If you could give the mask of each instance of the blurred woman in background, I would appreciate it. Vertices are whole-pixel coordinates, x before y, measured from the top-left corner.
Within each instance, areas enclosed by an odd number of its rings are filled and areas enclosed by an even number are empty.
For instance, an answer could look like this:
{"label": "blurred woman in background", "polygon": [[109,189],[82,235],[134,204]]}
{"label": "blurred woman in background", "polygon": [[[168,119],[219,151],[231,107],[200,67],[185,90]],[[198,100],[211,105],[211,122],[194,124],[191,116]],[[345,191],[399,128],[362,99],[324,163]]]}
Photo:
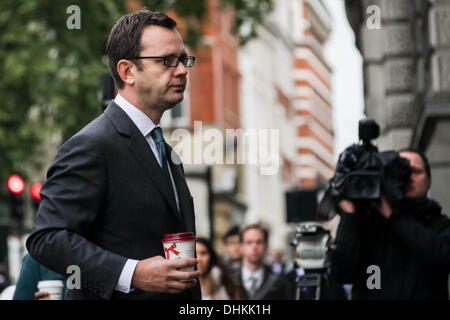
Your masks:
{"label": "blurred woman in background", "polygon": [[221,262],[208,239],[200,237],[196,239],[196,251],[198,263],[197,267],[200,274],[200,282],[203,300],[234,300],[243,298],[243,293],[242,289],[233,279],[228,269]]}

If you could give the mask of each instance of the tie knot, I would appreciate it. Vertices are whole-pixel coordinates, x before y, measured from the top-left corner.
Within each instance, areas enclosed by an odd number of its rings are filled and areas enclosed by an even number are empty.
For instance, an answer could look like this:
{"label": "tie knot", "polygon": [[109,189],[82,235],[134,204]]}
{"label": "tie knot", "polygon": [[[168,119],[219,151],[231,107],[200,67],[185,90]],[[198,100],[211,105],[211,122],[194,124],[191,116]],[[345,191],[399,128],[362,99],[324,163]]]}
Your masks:
{"label": "tie knot", "polygon": [[157,144],[161,142],[164,142],[164,140],[161,127],[156,127],[151,131],[151,135],[154,140]]}

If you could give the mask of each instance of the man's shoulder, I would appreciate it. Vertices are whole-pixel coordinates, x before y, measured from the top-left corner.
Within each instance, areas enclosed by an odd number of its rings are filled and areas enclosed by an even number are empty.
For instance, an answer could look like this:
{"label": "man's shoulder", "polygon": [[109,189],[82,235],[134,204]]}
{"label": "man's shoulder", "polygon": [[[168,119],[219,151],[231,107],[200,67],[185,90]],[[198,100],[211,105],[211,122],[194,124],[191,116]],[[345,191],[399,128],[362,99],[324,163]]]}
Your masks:
{"label": "man's shoulder", "polygon": [[98,144],[108,139],[111,138],[111,132],[113,129],[113,127],[105,115],[101,114],[96,118],[86,125],[80,130],[67,140],[64,144],[71,143],[80,143],[78,142]]}
{"label": "man's shoulder", "polygon": [[449,219],[449,216],[443,213],[442,207],[440,203],[436,200],[434,199],[426,198],[425,200],[426,204],[424,207],[427,212],[431,217],[436,218],[447,220]]}
{"label": "man's shoulder", "polygon": [[273,285],[280,285],[284,284],[284,279],[279,275],[274,273],[272,269],[269,265],[264,265],[264,275],[265,280]]}
{"label": "man's shoulder", "polygon": [[262,299],[280,299],[282,300],[290,298],[289,294],[290,290],[289,281],[285,278],[272,272],[271,267],[265,264],[264,269],[265,273],[264,280],[260,293]]}
{"label": "man's shoulder", "polygon": [[439,232],[444,231],[448,234],[449,232],[450,234],[450,216],[442,212],[442,208],[440,204],[436,201],[432,199],[428,199],[429,204],[427,209],[428,221],[428,226],[435,230]]}
{"label": "man's shoulder", "polygon": [[109,149],[112,144],[113,146],[114,128],[105,115],[101,114],[72,136],[61,144],[54,161],[61,159],[67,159],[75,156],[76,157],[80,156],[85,157],[87,156],[91,158],[96,157]]}
{"label": "man's shoulder", "polygon": [[105,115],[104,113],[103,113],[90,122],[74,135],[74,137],[77,136],[84,136],[94,138],[104,137],[108,135],[109,131],[113,129],[113,127],[108,119]]}
{"label": "man's shoulder", "polygon": [[444,229],[449,231],[450,233],[450,217],[447,215],[443,213],[439,213],[441,214],[436,215],[431,218],[430,225],[435,228],[438,229]]}
{"label": "man's shoulder", "polygon": [[125,112],[113,101],[105,110],[104,112],[85,126],[72,137],[74,139],[78,139],[82,138],[102,142],[109,141],[113,141],[115,137],[113,133],[120,133],[129,136],[137,129],[133,122]]}

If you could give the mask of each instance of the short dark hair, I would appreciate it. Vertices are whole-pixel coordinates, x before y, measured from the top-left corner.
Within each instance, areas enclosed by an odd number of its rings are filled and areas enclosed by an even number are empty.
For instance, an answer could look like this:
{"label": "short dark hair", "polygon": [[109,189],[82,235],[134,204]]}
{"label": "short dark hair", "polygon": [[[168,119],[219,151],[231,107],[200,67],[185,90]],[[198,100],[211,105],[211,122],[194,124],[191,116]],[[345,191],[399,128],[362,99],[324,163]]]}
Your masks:
{"label": "short dark hair", "polygon": [[224,243],[226,243],[229,237],[235,236],[237,235],[238,237],[240,233],[239,226],[235,225],[237,226],[233,226],[223,235],[222,239]]}
{"label": "short dark hair", "polygon": [[399,153],[404,152],[416,153],[417,154],[421,157],[423,166],[426,173],[429,179],[431,180],[431,170],[428,158],[426,156],[424,153],[415,149],[406,148],[400,150]]}
{"label": "short dark hair", "polygon": [[268,243],[268,239],[269,233],[268,231],[263,225],[259,224],[250,224],[243,228],[240,233],[240,241],[242,244],[243,240],[243,236],[245,232],[251,229],[255,229],[260,230],[263,234],[263,236],[265,243]]}
{"label": "short dark hair", "polygon": [[[155,25],[169,29],[174,29],[176,26],[176,22],[165,14],[158,12],[153,12],[145,9],[134,13],[127,14],[119,19],[112,28],[107,42],[106,49],[109,61],[109,66],[114,80],[118,88],[123,88],[124,84],[117,71],[117,63],[122,59],[128,59],[139,56],[142,49],[140,41],[141,40],[142,30],[147,26]],[[133,62],[140,68],[139,60]]]}

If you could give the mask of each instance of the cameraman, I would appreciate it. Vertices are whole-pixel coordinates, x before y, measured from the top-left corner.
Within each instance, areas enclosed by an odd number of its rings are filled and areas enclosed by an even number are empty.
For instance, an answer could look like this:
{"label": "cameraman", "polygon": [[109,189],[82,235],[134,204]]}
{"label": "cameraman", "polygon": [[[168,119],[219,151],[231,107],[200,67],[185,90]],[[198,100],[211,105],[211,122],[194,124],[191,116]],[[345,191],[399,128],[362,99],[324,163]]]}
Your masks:
{"label": "cameraman", "polygon": [[[399,151],[399,157],[410,160],[411,174],[404,190],[404,200],[392,201],[389,188],[390,183],[384,186],[383,194],[374,205],[373,213],[360,212],[359,207],[349,200],[341,200],[337,207],[341,217],[336,237],[335,247],[331,254],[331,272],[341,284],[353,284],[352,299],[448,299],[448,277],[450,269],[450,220],[442,214],[440,204],[426,197],[431,185],[431,173],[427,158],[421,153],[410,150]],[[374,274],[368,266],[378,266],[380,279],[379,287],[370,289],[368,278]],[[344,161],[343,157],[338,161]]]}

